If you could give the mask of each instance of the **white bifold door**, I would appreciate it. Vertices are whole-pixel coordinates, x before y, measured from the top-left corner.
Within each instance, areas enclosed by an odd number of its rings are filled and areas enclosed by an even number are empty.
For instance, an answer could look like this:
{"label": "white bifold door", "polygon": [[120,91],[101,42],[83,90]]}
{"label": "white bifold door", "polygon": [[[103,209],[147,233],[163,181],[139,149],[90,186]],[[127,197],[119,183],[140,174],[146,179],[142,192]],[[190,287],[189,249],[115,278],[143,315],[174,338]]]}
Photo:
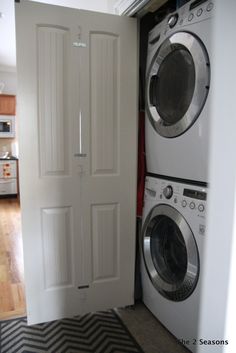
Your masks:
{"label": "white bifold door", "polygon": [[36,3],[29,1],[21,1],[16,7],[17,67],[18,80],[17,103],[17,118],[19,122],[20,138],[20,182],[26,293],[28,323],[32,324],[114,307],[133,304],[134,278],[137,146],[137,29],[135,19]]}

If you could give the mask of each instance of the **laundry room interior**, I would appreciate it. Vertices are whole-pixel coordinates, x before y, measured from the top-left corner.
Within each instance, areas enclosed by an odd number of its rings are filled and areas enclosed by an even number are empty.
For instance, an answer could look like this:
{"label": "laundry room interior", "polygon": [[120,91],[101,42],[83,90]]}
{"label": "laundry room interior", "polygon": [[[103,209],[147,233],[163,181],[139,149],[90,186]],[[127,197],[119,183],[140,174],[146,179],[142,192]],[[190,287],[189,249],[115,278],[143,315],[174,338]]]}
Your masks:
{"label": "laundry room interior", "polygon": [[236,351],[235,327],[236,267],[236,165],[234,155],[236,150],[235,87],[236,76],[235,61],[236,1],[203,0],[0,0],[0,352],[63,353],[107,353],[111,352],[162,353],[231,353]]}

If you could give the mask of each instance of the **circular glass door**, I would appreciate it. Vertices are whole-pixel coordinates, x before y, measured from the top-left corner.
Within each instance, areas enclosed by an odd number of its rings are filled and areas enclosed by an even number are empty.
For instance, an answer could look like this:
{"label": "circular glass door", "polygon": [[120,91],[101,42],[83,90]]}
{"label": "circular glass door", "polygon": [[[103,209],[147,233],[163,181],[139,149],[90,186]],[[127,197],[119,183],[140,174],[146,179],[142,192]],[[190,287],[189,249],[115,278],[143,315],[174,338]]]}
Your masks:
{"label": "circular glass door", "polygon": [[180,301],[184,300],[191,295],[195,288],[199,277],[199,258],[198,251],[194,236],[188,224],[184,218],[177,210],[170,206],[166,205],[158,205],[152,209],[147,218],[144,225],[142,235],[142,247],[144,260],[148,274],[155,288],[165,297],[174,301]]}
{"label": "circular glass door", "polygon": [[154,128],[161,136],[170,138],[178,136],[182,134],[191,127],[198,117],[203,108],[209,91],[210,75],[210,70],[208,54],[202,42],[195,36],[187,32],[177,32],[166,39],[158,49],[151,63],[147,76],[146,99],[146,109],[149,118]]}

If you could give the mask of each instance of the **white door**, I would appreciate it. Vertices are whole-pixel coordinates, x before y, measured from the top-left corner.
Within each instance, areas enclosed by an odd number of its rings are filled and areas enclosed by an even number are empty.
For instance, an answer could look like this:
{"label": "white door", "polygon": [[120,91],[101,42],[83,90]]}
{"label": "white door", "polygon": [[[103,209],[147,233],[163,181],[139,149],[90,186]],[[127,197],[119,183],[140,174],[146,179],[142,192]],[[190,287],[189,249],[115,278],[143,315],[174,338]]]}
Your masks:
{"label": "white door", "polygon": [[137,119],[137,29],[135,20],[121,17],[23,1],[16,5],[17,65],[18,80],[17,115],[20,127],[20,181],[27,309],[28,320],[30,324],[47,321],[92,311],[133,304],[135,243]]}

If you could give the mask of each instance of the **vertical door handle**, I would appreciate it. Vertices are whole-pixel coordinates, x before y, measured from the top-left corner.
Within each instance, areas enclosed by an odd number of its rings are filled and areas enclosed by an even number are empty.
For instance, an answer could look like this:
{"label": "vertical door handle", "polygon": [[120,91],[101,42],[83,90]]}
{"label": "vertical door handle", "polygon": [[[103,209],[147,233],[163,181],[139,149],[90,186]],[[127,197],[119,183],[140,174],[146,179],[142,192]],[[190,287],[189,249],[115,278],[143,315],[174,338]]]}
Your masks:
{"label": "vertical door handle", "polygon": [[79,117],[79,152],[74,154],[74,157],[86,157],[87,155],[87,154],[82,152],[82,114],[80,110]]}

